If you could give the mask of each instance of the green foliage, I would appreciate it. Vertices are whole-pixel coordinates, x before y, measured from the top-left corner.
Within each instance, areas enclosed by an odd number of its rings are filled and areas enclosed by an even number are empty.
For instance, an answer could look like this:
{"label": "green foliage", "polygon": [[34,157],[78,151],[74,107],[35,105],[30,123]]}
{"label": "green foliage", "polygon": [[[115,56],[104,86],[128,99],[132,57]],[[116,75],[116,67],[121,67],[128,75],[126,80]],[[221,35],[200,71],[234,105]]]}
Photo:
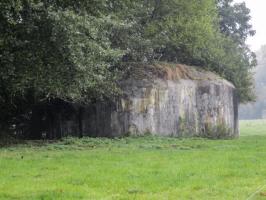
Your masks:
{"label": "green foliage", "polygon": [[233,0],[217,0],[220,19],[220,28],[221,32],[230,37],[236,42],[241,44],[245,44],[245,42],[248,36],[252,36],[255,35],[255,30],[252,29],[252,25],[250,23],[251,16],[250,15],[250,9],[247,8],[244,2],[240,3],[233,4]]}
{"label": "green foliage", "polygon": [[221,65],[217,65],[223,67],[223,71],[224,77],[233,82],[238,90],[239,96],[240,101],[243,103],[255,100],[254,89],[254,82],[251,70],[256,66],[256,57],[255,53],[251,51],[245,43],[247,38],[255,35],[255,30],[252,29],[252,25],[250,23],[251,16],[250,15],[250,10],[246,7],[245,3],[239,3],[233,4],[233,0],[217,0],[218,9],[219,13],[219,19],[220,31],[226,38],[224,45],[225,54],[221,60]]}
{"label": "green foliage", "polygon": [[[25,106],[20,104],[29,104],[24,107],[30,107],[34,104],[51,99],[60,99],[71,102],[86,102],[93,98],[100,98],[114,96],[117,91],[115,83],[117,79],[117,72],[112,68],[120,58],[122,53],[120,50],[112,48],[108,35],[113,26],[118,26],[107,16],[103,15],[96,9],[97,12],[89,12],[92,6],[82,1],[79,3],[76,1],[58,1],[51,3],[48,1],[30,1],[32,0],[18,1],[2,1],[0,4],[1,13],[0,14],[1,23],[0,32],[0,64],[1,68],[0,73],[0,85],[1,89],[0,99],[1,107],[5,110],[6,115],[1,116],[4,120],[17,114],[18,110]],[[100,3],[95,1],[93,5],[98,8],[104,9],[104,2],[101,8]]]}
{"label": "green foliage", "polygon": [[250,19],[249,10],[244,3],[240,4],[232,4],[232,0],[221,0],[217,1],[211,0],[200,1],[170,0],[163,1],[159,0],[150,0],[146,1],[125,1],[120,8],[115,11],[120,18],[127,21],[129,25],[120,29],[116,29],[112,39],[113,45],[126,51],[124,61],[152,62],[155,61],[165,61],[188,64],[206,68],[215,72],[234,83],[238,91],[239,99],[242,102],[247,102],[255,99],[253,91],[254,88],[251,70],[256,64],[255,54],[245,45],[246,38],[255,34],[255,32],[250,24]]}
{"label": "green foliage", "polygon": [[[17,17],[11,17],[3,11],[10,11],[8,6],[10,3],[2,4],[2,17],[7,24],[1,28],[1,37],[5,43],[1,47],[1,69],[3,82],[8,84],[12,93],[20,93],[23,95],[27,90],[32,89],[36,96],[45,96],[45,98],[59,98],[69,100],[79,101],[87,97],[102,96],[103,92],[112,94],[115,77],[111,72],[110,68],[121,57],[121,52],[110,47],[110,43],[108,37],[108,28],[112,25],[112,21],[106,16],[93,16],[86,12],[82,13],[77,13],[74,5],[66,6],[65,3],[56,3],[57,7],[40,1],[18,1],[15,5],[20,8],[13,14]],[[12,34],[7,34],[12,31]]]}
{"label": "green foliage", "polygon": [[242,46],[232,41],[232,39],[227,37],[223,39],[222,47],[223,51],[219,50],[217,55],[213,61],[210,69],[219,74],[226,79],[232,82],[235,86],[238,92],[239,101],[242,103],[253,101],[255,100],[254,87],[254,82],[252,70],[256,65],[256,57],[254,53],[250,51],[250,50],[246,45]]}
{"label": "green foliage", "polygon": [[238,90],[240,101],[244,102],[255,99],[252,92],[253,86],[250,70],[255,64],[254,55],[245,44],[246,37],[255,34],[250,24],[249,11],[244,4],[233,5],[231,0],[206,0],[202,1],[194,0],[89,0],[1,0],[0,5],[0,68],[0,108],[2,113],[0,121],[8,127],[21,114],[30,114],[34,105],[59,99],[71,103],[89,103],[98,99],[111,98],[119,94],[119,89],[116,84],[127,62],[148,62],[165,61],[188,64],[206,68],[215,72],[233,82]]}
{"label": "green foliage", "polygon": [[129,2],[118,12],[120,17],[131,22],[131,26],[126,30],[117,30],[115,36],[113,39],[114,44],[127,51],[126,60],[135,61],[163,61],[178,62],[182,63],[200,65],[200,61],[204,59],[202,55],[205,54],[211,54],[209,45],[215,46],[218,42],[216,37],[218,32],[216,25],[218,22],[215,2],[212,0],[201,1],[169,0],[164,1],[158,0],[149,0],[147,1],[141,1]]}
{"label": "green foliage", "polygon": [[230,133],[233,131],[224,123],[220,123],[214,126],[210,124],[206,124],[205,127],[205,131],[201,134],[204,134],[201,136],[211,139],[231,139],[235,136],[230,136]]}

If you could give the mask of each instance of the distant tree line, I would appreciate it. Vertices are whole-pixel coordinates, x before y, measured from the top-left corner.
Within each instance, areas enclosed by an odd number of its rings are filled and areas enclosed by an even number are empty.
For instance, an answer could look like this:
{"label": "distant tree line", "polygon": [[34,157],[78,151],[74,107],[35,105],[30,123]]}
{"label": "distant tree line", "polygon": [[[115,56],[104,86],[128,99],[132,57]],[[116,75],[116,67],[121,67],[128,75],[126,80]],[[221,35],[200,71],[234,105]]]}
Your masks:
{"label": "distant tree line", "polygon": [[266,45],[263,45],[256,53],[257,57],[257,61],[258,65],[256,67],[254,71],[253,69],[255,84],[256,102],[254,102],[246,104],[241,105],[239,115],[240,113],[240,119],[258,119],[265,118],[266,116],[266,81],[265,77],[266,73]]}
{"label": "distant tree line", "polygon": [[59,102],[79,104],[89,104],[99,100],[112,98],[119,94],[119,88],[116,83],[126,69],[127,63],[132,62],[151,63],[161,61],[193,65],[213,71],[234,83],[238,91],[240,101],[245,102],[254,100],[251,70],[256,64],[255,56],[245,43],[247,37],[256,34],[250,23],[249,10],[244,3],[232,4],[233,0],[1,0],[0,7],[0,125],[1,130],[8,130],[14,124],[18,124],[23,118],[30,120],[34,114],[34,107],[41,105],[51,105]]}

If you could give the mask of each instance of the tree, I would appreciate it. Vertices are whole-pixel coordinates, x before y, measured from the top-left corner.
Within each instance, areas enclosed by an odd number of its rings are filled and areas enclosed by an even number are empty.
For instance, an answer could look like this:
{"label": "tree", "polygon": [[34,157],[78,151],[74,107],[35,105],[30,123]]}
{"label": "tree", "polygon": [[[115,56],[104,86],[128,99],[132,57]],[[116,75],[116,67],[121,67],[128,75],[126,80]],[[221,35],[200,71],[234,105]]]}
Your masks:
{"label": "tree", "polygon": [[235,84],[242,102],[253,100],[251,68],[255,65],[255,56],[245,44],[246,38],[254,33],[249,22],[250,18],[249,11],[244,4],[232,4],[232,0],[136,0],[13,0],[1,0],[0,5],[0,89],[0,108],[2,112],[0,119],[2,126],[7,124],[7,128],[18,120],[19,116],[27,114],[32,118],[36,106],[43,104],[50,104],[54,102],[88,104],[96,100],[114,97],[119,94],[119,88],[117,84],[124,70],[123,66],[127,66],[128,62],[139,62],[150,63],[162,61],[187,64],[214,71]]}
{"label": "tree", "polygon": [[245,3],[239,3],[233,4],[233,0],[217,0],[218,9],[219,17],[220,32],[226,37],[227,42],[225,42],[225,58],[226,56],[228,61],[224,68],[225,79],[226,78],[233,82],[238,90],[240,101],[243,103],[255,100],[254,89],[254,82],[252,74],[252,70],[256,65],[256,55],[250,49],[246,44],[246,39],[250,36],[254,36],[256,32],[252,29],[252,25],[250,23],[251,18],[250,13],[250,9],[247,8]]}
{"label": "tree", "polygon": [[220,0],[216,1],[212,0],[200,1],[188,0],[148,0],[146,1],[124,1],[121,5],[118,0],[118,4],[122,7],[117,6],[115,13],[121,19],[130,22],[130,26],[124,27],[120,30],[115,30],[112,39],[113,45],[126,51],[124,57],[124,61],[150,62],[163,61],[195,65],[215,72],[234,83],[238,91],[240,102],[246,102],[254,100],[253,85],[251,70],[256,64],[255,54],[249,49],[245,43],[247,37],[255,34],[255,32],[250,24],[250,19],[249,10],[244,3],[238,4],[232,4],[233,0]]}
{"label": "tree", "polygon": [[246,40],[249,36],[254,36],[256,32],[252,29],[252,25],[250,23],[251,18],[250,13],[250,9],[247,8],[245,3],[246,2],[233,4],[233,0],[217,0],[218,9],[220,18],[220,29],[222,33],[229,37],[230,37],[236,42],[240,44],[244,45]]}
{"label": "tree", "polygon": [[114,45],[127,51],[126,55],[124,57],[126,61],[136,61],[140,62],[145,61],[165,61],[199,65],[205,64],[203,55],[212,54],[212,46],[218,43],[217,38],[218,31],[217,26],[218,21],[215,2],[212,0],[201,1],[169,0],[162,1],[160,0],[148,0],[146,1],[125,1],[120,8],[116,10],[117,15],[125,21],[130,21],[130,26],[125,29],[120,30],[116,30],[112,39]]}
{"label": "tree", "polygon": [[[122,51],[112,48],[108,37],[110,31],[115,24],[108,16],[101,14],[101,9],[106,9],[105,1],[53,1],[39,0],[35,1],[31,0],[5,0],[0,2],[0,58],[0,83],[1,91],[0,95],[1,111],[5,110],[1,116],[2,124],[10,124],[15,116],[38,103],[59,99],[69,102],[87,102],[95,98],[101,98],[112,96],[118,91],[115,84],[117,73],[112,68],[120,58]],[[99,9],[92,9],[91,5]]]}

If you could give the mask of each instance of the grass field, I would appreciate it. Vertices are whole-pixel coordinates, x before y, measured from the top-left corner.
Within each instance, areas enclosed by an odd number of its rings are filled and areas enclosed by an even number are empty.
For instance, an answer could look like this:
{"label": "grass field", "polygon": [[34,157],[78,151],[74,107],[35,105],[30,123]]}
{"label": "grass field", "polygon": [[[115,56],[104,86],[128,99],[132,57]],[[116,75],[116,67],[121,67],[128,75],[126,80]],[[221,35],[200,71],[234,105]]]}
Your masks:
{"label": "grass field", "polygon": [[241,139],[231,140],[183,139],[164,138],[147,136],[138,138],[108,139],[93,139],[85,138],[81,140],[75,139],[67,139],[55,143],[31,142],[0,149],[0,199],[20,199],[25,200],[34,199],[63,199],[104,199],[108,200],[131,199],[175,199],[193,199],[197,200],[218,199],[244,199],[266,199],[266,121],[243,121],[241,125]]}

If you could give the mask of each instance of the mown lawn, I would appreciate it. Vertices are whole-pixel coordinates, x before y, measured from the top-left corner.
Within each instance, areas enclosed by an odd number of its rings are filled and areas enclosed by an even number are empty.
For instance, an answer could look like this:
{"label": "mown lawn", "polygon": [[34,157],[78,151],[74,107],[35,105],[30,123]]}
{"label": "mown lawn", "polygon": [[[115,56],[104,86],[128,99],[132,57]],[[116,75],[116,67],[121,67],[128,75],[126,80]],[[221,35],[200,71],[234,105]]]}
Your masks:
{"label": "mown lawn", "polygon": [[147,136],[138,138],[108,139],[92,139],[86,138],[81,140],[69,138],[55,143],[31,142],[0,149],[0,199],[52,199],[104,199],[108,200],[131,199],[197,199],[227,199],[266,199],[266,121],[246,121],[241,123],[241,138],[234,140],[221,140],[164,138]]}

